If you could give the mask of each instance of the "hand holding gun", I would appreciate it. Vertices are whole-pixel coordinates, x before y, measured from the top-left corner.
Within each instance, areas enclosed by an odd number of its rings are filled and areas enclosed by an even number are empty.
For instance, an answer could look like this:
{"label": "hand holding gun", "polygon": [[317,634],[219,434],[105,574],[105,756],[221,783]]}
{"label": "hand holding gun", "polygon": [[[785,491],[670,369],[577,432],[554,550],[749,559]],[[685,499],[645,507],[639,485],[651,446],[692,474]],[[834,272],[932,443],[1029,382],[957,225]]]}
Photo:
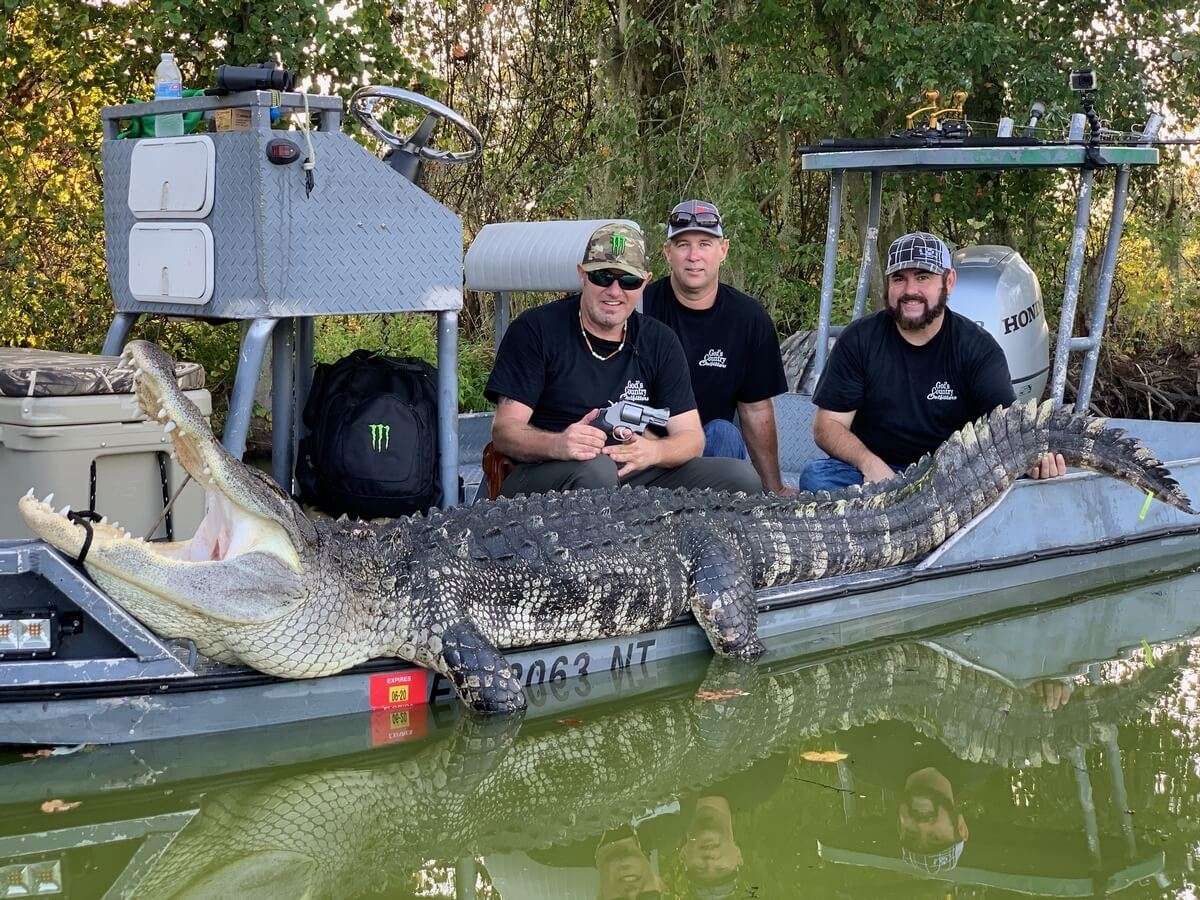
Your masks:
{"label": "hand holding gun", "polygon": [[635,434],[642,435],[649,425],[666,427],[670,414],[669,410],[652,408],[647,405],[625,400],[621,400],[610,404],[592,424],[621,443],[626,443],[632,440]]}

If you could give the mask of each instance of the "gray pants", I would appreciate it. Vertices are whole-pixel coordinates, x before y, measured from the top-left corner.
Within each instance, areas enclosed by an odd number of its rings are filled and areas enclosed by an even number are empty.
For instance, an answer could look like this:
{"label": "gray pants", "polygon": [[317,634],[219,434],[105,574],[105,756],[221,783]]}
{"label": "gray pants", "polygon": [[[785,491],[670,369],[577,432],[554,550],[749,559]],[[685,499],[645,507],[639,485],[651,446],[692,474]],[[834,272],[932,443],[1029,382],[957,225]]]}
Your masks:
{"label": "gray pants", "polygon": [[762,493],[762,482],[749,461],[724,458],[694,458],[675,468],[650,467],[619,481],[617,475],[617,465],[609,456],[601,455],[589,461],[551,461],[518,464],[502,484],[500,494],[508,497],[554,490],[589,489],[633,485],[650,487],[703,489],[751,493]]}

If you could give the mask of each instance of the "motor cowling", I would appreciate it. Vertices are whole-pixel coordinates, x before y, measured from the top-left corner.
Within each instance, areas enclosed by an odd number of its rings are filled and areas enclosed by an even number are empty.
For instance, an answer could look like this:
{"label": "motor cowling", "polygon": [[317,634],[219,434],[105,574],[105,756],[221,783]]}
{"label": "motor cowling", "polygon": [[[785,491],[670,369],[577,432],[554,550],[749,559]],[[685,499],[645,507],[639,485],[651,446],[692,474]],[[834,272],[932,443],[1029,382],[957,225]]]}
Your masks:
{"label": "motor cowling", "polygon": [[956,312],[974,321],[994,336],[1006,355],[1017,400],[1040,398],[1044,391],[1049,371],[1049,329],[1045,318],[1040,285],[1036,275],[1016,250],[1001,245],[980,245],[961,248],[952,255],[958,281],[949,299],[949,305]]}

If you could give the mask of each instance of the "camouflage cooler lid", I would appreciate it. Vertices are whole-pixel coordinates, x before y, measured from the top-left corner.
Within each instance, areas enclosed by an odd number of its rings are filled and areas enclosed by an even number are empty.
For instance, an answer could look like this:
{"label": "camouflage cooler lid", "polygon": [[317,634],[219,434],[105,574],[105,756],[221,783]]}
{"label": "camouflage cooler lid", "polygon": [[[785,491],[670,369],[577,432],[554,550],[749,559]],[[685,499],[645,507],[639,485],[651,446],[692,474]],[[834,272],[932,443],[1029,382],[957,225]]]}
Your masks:
{"label": "camouflage cooler lid", "polygon": [[[82,396],[132,393],[132,369],[122,365],[119,357],[46,351],[23,348],[0,348],[0,396],[16,397]],[[181,390],[195,390],[204,387],[205,377],[203,367],[196,363],[176,362],[175,377]]]}

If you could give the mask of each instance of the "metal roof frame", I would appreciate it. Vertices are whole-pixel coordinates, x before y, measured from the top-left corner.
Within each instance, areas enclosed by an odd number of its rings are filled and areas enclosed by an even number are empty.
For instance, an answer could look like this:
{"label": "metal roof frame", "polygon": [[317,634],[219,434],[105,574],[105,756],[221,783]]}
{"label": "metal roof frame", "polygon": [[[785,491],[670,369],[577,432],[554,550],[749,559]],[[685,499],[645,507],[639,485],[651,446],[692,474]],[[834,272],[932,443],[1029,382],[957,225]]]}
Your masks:
{"label": "metal roof frame", "polygon": [[[973,170],[1003,171],[1036,168],[1079,169],[1081,174],[1051,381],[1051,396],[1058,405],[1063,404],[1070,353],[1086,353],[1075,403],[1075,412],[1088,411],[1123,227],[1131,167],[1158,165],[1159,152],[1152,144],[1163,121],[1158,114],[1150,117],[1137,145],[1089,144],[1083,140],[1083,113],[1072,117],[1071,138],[1067,143],[1023,145],[999,142],[995,146],[978,145],[845,149],[835,146],[813,148],[802,157],[803,171],[828,171],[831,176],[815,359],[816,374],[822,372],[828,356],[830,338],[842,329],[831,325],[831,318],[845,172],[870,172],[870,196],[852,319],[863,316],[871,275],[875,264],[884,174]],[[1096,169],[1114,166],[1117,170],[1111,214],[1098,285],[1091,312],[1087,337],[1073,335]]]}

